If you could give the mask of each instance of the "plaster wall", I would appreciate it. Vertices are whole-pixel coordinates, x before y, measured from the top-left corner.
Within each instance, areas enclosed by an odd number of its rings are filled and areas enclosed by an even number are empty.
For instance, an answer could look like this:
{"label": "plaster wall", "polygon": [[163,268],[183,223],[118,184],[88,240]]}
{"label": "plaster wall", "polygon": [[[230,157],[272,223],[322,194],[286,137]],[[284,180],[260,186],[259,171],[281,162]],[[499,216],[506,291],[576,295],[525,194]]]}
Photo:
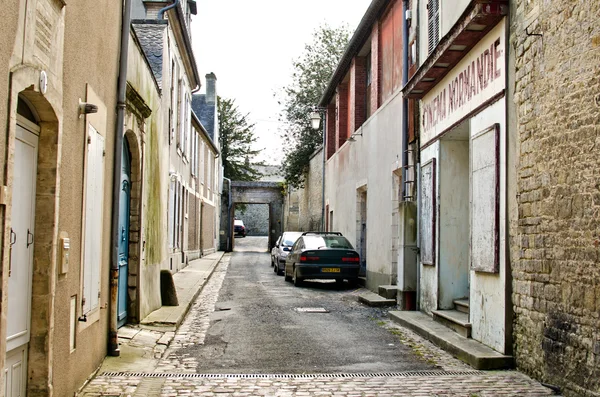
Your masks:
{"label": "plaster wall", "polygon": [[438,261],[440,283],[438,309],[454,309],[453,299],[468,297],[469,255],[469,141],[451,140],[442,139],[440,143],[439,168],[439,179],[440,185],[439,196],[439,263]]}
{"label": "plaster wall", "polygon": [[[438,309],[438,266],[424,265],[419,256],[420,276],[420,291],[419,289],[420,310],[430,314],[432,310]],[[435,158],[436,164],[435,175],[439,174],[439,163],[438,161],[440,149],[440,142],[436,141],[429,146],[421,150],[421,164],[425,164]],[[435,192],[439,192],[439,178],[436,178]],[[438,250],[433,253],[435,256],[435,263],[439,263]],[[439,236],[438,230],[436,230],[434,235]],[[437,208],[434,209],[437,214]],[[422,240],[420,244],[424,244]]]}
{"label": "plaster wall", "polygon": [[[160,266],[166,261],[167,243],[167,208],[169,175],[168,174],[168,147],[162,99],[151,70],[145,60],[142,50],[130,35],[127,78],[128,82],[152,112],[148,118],[144,119],[135,108],[133,104],[128,104],[126,122],[126,128],[134,133],[127,138],[135,137],[136,142],[129,142],[130,148],[136,144],[141,155],[136,159],[134,155],[132,167],[142,167],[138,183],[141,187],[137,203],[141,200],[141,213],[132,212],[132,219],[138,218],[139,227],[138,234],[130,236],[130,258],[137,258],[137,264],[130,261],[130,287],[137,288],[136,296],[130,296],[130,300],[138,300],[138,312],[133,315],[139,321],[161,306],[160,285]],[[134,190],[136,181],[132,180]]]}
{"label": "plaster wall", "polygon": [[471,271],[470,276],[470,319],[472,323],[472,338],[485,344],[502,353],[510,349],[505,338],[507,329],[506,325],[507,305],[506,299],[507,289],[506,227],[506,139],[505,116],[505,100],[501,99],[470,119],[470,130],[472,136],[496,123],[500,124],[500,184],[499,251],[499,273],[487,273]]}
{"label": "plaster wall", "polygon": [[[64,43],[54,52],[38,54],[28,46],[30,38],[26,38],[25,53],[32,52],[30,59],[39,61],[49,56],[49,80],[58,79],[62,85],[62,103],[64,107],[62,122],[62,133],[58,140],[59,168],[57,178],[59,188],[56,193],[59,197],[58,231],[71,239],[70,265],[67,274],[59,274],[56,280],[56,288],[50,309],[54,317],[51,331],[52,337],[49,343],[52,393],[56,395],[72,395],[98,366],[106,354],[108,318],[108,311],[100,309],[109,301],[108,277],[101,277],[100,290],[100,308],[84,322],[73,321],[69,310],[71,298],[76,296],[77,308],[81,308],[81,273],[82,229],[84,168],[82,164],[86,147],[87,123],[91,123],[105,137],[104,184],[104,209],[102,221],[102,256],[100,274],[107,275],[110,261],[110,242],[111,220],[112,178],[116,99],[116,79],[118,66],[121,8],[108,0],[102,0],[95,3],[93,9],[82,5],[72,5],[62,8],[64,19],[58,30],[64,29]],[[79,118],[77,107],[80,98],[98,106],[98,113]],[[53,15],[48,11],[57,1],[39,1],[27,3],[38,11],[44,8],[46,17]],[[28,396],[47,395],[43,385],[31,383]],[[69,337],[71,327],[76,327],[75,350],[71,349]],[[60,57],[53,54],[62,54],[64,62],[59,67]],[[56,271],[49,267],[48,272]],[[35,366],[40,364],[36,359]]]}
{"label": "plaster wall", "polygon": [[366,189],[367,195],[367,287],[375,291],[380,284],[396,284],[396,271],[392,264],[392,234],[393,172],[399,168],[402,154],[401,141],[401,119],[402,99],[401,95],[395,95],[367,120],[357,132],[362,134],[353,142],[347,142],[326,162],[326,204],[333,213],[333,224],[331,230],[342,232],[356,248],[358,237],[357,233],[357,189]]}
{"label": "plaster wall", "polygon": [[322,177],[323,175],[322,150],[320,149],[313,153],[309,163],[309,170],[306,176],[305,187],[298,191],[298,218],[299,226],[297,230],[302,231],[316,231],[321,230],[322,198]]}

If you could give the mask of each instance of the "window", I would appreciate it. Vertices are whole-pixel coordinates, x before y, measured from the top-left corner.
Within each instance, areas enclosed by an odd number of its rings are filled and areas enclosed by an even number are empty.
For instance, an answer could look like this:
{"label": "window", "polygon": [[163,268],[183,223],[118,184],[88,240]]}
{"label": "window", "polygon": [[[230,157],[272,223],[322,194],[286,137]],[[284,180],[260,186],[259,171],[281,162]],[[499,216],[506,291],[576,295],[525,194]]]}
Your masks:
{"label": "window", "polygon": [[191,137],[190,138],[191,132],[191,100],[189,94],[185,93],[185,106],[184,110],[185,114],[183,132],[184,130],[183,145],[182,150],[184,154],[185,158],[190,159]]}
{"label": "window", "polygon": [[83,269],[83,296],[82,303],[84,315],[99,307],[100,279],[100,272],[102,257],[102,229],[104,186],[104,151],[105,139],[89,124],[86,159],[85,194],[84,254]]}
{"label": "window", "polygon": [[428,45],[429,53],[431,54],[437,45],[439,41],[440,30],[439,29],[440,22],[439,17],[439,0],[429,0],[427,7],[428,9]]}
{"label": "window", "polygon": [[169,186],[169,191],[168,214],[168,234],[169,248],[174,248],[175,244],[174,237],[175,215],[175,184],[176,182],[172,180]]}
{"label": "window", "polygon": [[186,100],[185,96],[184,83],[183,79],[179,79],[179,85],[178,106],[179,112],[177,142],[177,146],[181,151],[182,156],[184,152],[184,147],[185,121],[186,117],[185,112],[185,100]]}
{"label": "window", "polygon": [[192,127],[191,138],[191,156],[190,160],[191,166],[191,172],[192,176],[197,176],[198,172],[197,170],[198,164],[198,133],[195,127]]}
{"label": "window", "polygon": [[170,97],[170,101],[171,105],[169,111],[169,144],[171,144],[175,136],[175,132],[177,123],[177,113],[176,88],[178,77],[177,65],[174,60],[172,60],[171,69],[171,78]]}

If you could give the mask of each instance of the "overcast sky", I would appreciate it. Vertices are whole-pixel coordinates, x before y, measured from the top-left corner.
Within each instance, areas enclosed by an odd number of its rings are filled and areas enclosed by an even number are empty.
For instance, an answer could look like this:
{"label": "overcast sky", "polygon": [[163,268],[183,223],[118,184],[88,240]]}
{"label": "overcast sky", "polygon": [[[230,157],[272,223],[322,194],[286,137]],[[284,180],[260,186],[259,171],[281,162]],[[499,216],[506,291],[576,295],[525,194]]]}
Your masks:
{"label": "overcast sky", "polygon": [[277,123],[279,108],[274,94],[289,83],[293,60],[301,55],[305,44],[312,40],[312,34],[316,28],[325,23],[337,28],[345,23],[354,31],[372,0],[198,0],[198,14],[193,18],[192,27],[193,48],[199,71],[203,79],[202,93],[205,87],[204,76],[213,71],[217,77],[217,94],[223,97],[235,99],[241,113],[249,113],[251,121],[256,123],[255,132],[259,139],[258,146],[265,149],[259,159],[271,164],[279,164],[283,156]]}

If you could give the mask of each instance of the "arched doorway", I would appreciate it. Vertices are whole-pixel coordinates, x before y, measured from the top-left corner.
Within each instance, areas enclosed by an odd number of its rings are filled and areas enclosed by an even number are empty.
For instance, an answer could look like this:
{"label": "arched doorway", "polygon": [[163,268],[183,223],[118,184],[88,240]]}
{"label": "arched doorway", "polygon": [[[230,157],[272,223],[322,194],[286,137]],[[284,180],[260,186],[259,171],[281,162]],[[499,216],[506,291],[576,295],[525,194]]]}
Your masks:
{"label": "arched doorway", "polygon": [[36,187],[38,147],[40,131],[38,117],[23,98],[19,98],[17,108],[17,123],[15,136],[14,169],[12,191],[10,245],[10,258],[8,280],[8,305],[5,374],[5,389],[7,396],[24,396],[26,391],[27,377],[27,357],[31,333],[31,317],[35,222]]}
{"label": "arched doorway", "polygon": [[121,179],[119,218],[119,236],[118,255],[119,261],[118,296],[118,308],[117,312],[118,318],[118,326],[120,327],[126,324],[128,319],[128,289],[129,267],[129,243],[130,221],[131,176],[131,154],[126,138],[123,142],[122,156]]}

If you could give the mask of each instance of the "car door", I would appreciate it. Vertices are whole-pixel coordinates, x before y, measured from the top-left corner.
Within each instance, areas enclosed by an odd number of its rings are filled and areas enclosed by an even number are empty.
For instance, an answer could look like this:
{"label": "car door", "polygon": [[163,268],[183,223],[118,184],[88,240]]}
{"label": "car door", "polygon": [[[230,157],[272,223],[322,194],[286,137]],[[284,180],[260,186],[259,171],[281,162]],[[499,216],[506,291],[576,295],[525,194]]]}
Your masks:
{"label": "car door", "polygon": [[277,240],[274,247],[272,248],[271,253],[271,259],[273,265],[278,259],[278,251],[279,247],[282,237],[280,236]]}

